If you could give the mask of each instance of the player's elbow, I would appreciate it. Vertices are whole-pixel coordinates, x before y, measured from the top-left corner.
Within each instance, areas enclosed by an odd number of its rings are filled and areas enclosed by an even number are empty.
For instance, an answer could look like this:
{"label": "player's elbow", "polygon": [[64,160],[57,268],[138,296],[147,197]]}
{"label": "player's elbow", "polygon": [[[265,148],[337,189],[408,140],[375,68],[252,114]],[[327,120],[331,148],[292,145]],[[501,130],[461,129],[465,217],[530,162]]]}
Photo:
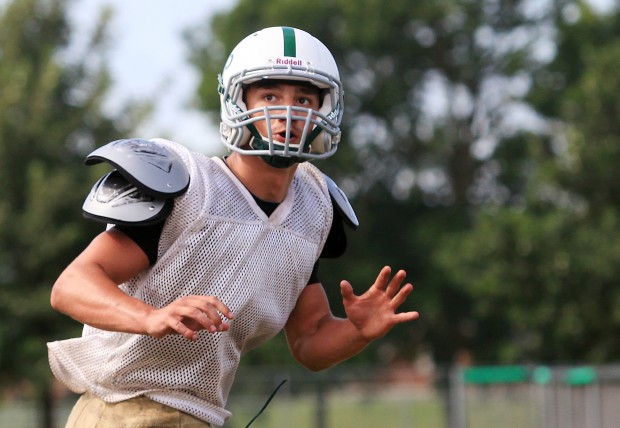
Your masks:
{"label": "player's elbow", "polygon": [[69,288],[70,286],[69,274],[68,274],[66,269],[56,281],[53,286],[50,293],[50,306],[56,311],[66,314],[73,302]]}
{"label": "player's elbow", "polygon": [[52,288],[50,295],[50,303],[52,308],[57,311],[63,312],[64,303],[65,299],[64,294],[62,290],[62,286],[57,281]]}
{"label": "player's elbow", "polygon": [[335,365],[335,363],[326,359],[322,358],[314,353],[310,352],[305,352],[301,346],[296,348],[291,348],[291,354],[296,361],[301,365],[308,370],[312,372],[318,372],[329,368]]}
{"label": "player's elbow", "polygon": [[319,362],[315,361],[311,361],[303,360],[296,358],[296,361],[306,369],[312,372],[319,372],[327,369],[331,367],[333,365],[329,364],[323,364]]}
{"label": "player's elbow", "polygon": [[319,372],[330,368],[334,366],[336,364],[327,364],[323,363],[323,364],[315,362],[310,362],[312,363],[301,363],[305,368],[312,372]]}

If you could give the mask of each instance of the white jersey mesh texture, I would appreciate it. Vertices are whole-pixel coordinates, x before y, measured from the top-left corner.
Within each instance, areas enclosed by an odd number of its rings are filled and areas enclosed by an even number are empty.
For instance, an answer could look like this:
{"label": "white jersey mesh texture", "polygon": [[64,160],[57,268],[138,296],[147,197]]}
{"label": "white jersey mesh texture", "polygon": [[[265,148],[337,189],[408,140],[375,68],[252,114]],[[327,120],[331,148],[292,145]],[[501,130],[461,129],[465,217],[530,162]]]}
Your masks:
{"label": "white jersey mesh texture", "polygon": [[331,200],[321,172],[309,163],[300,164],[285,199],[269,217],[258,207],[252,196],[219,158],[208,158],[165,140],[158,141],[181,155],[190,172],[191,180],[188,191],[175,201],[175,206],[164,227],[159,244],[157,264],[121,286],[128,293],[156,307],[162,307],[185,295],[215,295],[230,307],[235,316],[228,332],[212,334],[201,332],[198,341],[191,342],[178,335],[157,339],[146,336],[104,331],[86,326],[81,337],[48,344],[51,369],[57,377],[76,393],[90,391],[107,402],[116,402],[142,395],[220,426],[230,414],[225,405],[241,355],[272,337],[282,329],[307,281],[325,243],[333,216]]}

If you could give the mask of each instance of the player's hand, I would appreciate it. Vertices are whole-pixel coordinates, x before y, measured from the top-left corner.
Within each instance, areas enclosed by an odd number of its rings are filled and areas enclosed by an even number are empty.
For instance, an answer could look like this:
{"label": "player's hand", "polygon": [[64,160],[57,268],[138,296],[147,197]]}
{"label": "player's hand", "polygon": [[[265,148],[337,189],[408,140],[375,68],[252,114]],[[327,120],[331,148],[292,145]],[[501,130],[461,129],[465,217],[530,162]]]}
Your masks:
{"label": "player's hand", "polygon": [[386,265],[380,272],[373,285],[362,295],[356,296],[350,283],[345,280],[340,283],[344,307],[349,320],[358,330],[362,336],[368,340],[374,340],[383,336],[393,327],[398,324],[415,320],[420,314],[416,311],[396,313],[397,309],[403,304],[414,288],[409,282],[401,286],[406,276],[406,271],[400,270],[391,278],[391,268]]}
{"label": "player's hand", "polygon": [[157,338],[161,338],[169,334],[179,334],[190,340],[194,341],[198,339],[198,332],[204,330],[210,333],[217,333],[229,330],[229,324],[224,318],[231,320],[233,315],[230,309],[215,296],[187,296],[179,299],[160,309],[155,309],[148,314],[145,320],[147,334]]}

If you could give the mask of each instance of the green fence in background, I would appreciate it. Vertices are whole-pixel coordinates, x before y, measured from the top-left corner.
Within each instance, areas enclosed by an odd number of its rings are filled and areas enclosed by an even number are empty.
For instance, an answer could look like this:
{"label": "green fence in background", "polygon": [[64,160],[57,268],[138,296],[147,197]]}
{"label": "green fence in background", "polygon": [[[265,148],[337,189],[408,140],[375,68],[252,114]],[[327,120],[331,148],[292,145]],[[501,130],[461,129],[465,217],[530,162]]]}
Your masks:
{"label": "green fence in background", "polygon": [[603,366],[575,366],[513,365],[501,366],[458,367],[452,369],[450,379],[449,428],[460,428],[502,426],[513,428],[615,428],[620,426],[620,407],[617,403],[620,396],[620,366],[615,365]]}

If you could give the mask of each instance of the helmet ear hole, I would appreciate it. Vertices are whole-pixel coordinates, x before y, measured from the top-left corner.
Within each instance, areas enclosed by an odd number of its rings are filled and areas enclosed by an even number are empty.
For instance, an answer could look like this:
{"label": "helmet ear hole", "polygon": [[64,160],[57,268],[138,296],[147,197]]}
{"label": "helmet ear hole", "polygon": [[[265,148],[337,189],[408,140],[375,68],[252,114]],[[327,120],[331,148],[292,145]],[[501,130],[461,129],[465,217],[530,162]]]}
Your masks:
{"label": "helmet ear hole", "polygon": [[319,109],[322,108],[325,102],[325,100],[328,100],[330,96],[330,91],[326,89],[321,89],[319,93]]}
{"label": "helmet ear hole", "polygon": [[243,104],[243,108],[247,109],[247,97],[246,93],[248,84],[242,84],[241,87],[241,95],[240,99],[241,103],[238,102],[238,104]]}

